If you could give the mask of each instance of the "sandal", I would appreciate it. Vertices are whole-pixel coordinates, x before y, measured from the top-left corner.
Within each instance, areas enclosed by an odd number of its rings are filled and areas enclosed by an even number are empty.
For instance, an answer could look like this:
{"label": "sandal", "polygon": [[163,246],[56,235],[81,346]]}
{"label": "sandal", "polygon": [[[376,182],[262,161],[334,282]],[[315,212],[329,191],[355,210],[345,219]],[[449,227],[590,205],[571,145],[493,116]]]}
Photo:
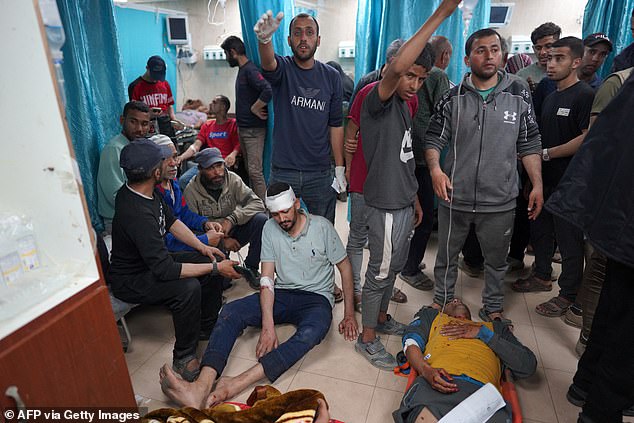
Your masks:
{"label": "sandal", "polygon": [[520,278],[515,282],[511,284],[511,287],[514,291],[523,293],[532,292],[548,292],[552,290],[552,282],[543,280],[539,278],[532,273],[528,278]]}
{"label": "sandal", "polygon": [[479,309],[478,317],[485,322],[490,322],[499,321],[508,325],[513,324],[511,320],[503,316],[503,310],[492,312],[488,312],[483,308]]}
{"label": "sandal", "polygon": [[536,306],[536,312],[541,315],[548,317],[559,317],[565,314],[568,309],[572,304],[572,302],[561,296],[556,296],[545,302]]}
{"label": "sandal", "polygon": [[391,298],[391,301],[393,301],[397,303],[406,303],[408,299],[407,298],[406,294],[401,291],[401,290],[397,288],[393,288],[393,294]]}
{"label": "sandal", "polygon": [[344,299],[343,291],[337,286],[335,284],[335,287],[333,293],[334,297],[334,301],[335,303],[339,303],[343,301]]}

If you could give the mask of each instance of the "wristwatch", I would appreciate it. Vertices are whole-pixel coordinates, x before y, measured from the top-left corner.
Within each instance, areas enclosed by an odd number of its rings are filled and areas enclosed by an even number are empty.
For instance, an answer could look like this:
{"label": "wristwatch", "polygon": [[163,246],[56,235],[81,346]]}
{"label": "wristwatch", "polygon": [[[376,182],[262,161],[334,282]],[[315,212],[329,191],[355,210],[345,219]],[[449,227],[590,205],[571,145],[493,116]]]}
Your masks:
{"label": "wristwatch", "polygon": [[542,150],[542,160],[545,161],[550,161],[550,158],[547,147]]}

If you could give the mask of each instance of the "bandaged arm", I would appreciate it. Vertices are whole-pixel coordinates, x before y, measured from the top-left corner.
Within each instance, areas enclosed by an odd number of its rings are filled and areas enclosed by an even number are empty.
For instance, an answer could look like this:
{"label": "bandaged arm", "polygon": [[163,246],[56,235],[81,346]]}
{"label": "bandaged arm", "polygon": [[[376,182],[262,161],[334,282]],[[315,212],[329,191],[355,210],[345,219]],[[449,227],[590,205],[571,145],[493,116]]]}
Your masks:
{"label": "bandaged arm", "polygon": [[[262,262],[261,284],[260,289],[260,303],[262,314],[262,327],[273,330],[274,324],[273,314],[274,296],[274,288],[273,286],[275,265],[274,262]],[[271,287],[262,286],[262,281],[266,281],[267,279],[271,281]],[[266,285],[269,282],[265,282]]]}

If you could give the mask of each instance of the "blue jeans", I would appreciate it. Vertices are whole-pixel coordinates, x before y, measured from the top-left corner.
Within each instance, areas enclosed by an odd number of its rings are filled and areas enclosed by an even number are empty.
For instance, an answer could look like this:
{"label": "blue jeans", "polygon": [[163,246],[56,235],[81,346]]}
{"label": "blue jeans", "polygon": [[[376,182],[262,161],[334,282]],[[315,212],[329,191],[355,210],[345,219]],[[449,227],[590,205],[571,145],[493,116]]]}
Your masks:
{"label": "blue jeans", "polygon": [[268,218],[265,213],[256,213],[249,221],[243,225],[234,226],[230,232],[229,235],[237,240],[241,246],[245,245],[249,242],[249,252],[245,260],[246,266],[255,269],[259,269],[262,233],[262,229]]}
{"label": "blue jeans", "polygon": [[[274,323],[289,323],[296,326],[297,330],[293,336],[263,357],[259,361],[262,365],[266,376],[273,383],[327,335],[332,319],[332,308],[328,300],[322,295],[305,291],[295,290],[276,289],[273,310]],[[220,375],[224,370],[229,355],[238,336],[248,326],[261,327],[262,317],[259,292],[250,296],[226,304],[222,309],[203,356],[201,365],[212,367]]]}
{"label": "blue jeans", "polygon": [[270,185],[276,182],[283,182],[289,184],[297,197],[302,199],[307,208],[309,213],[325,217],[334,224],[336,199],[337,194],[332,187],[334,175],[332,168],[320,171],[303,171],[273,167],[271,172]]}
{"label": "blue jeans", "polygon": [[182,192],[184,192],[191,179],[198,174],[198,166],[196,165],[192,167],[191,167],[178,178],[179,185],[180,187]]}

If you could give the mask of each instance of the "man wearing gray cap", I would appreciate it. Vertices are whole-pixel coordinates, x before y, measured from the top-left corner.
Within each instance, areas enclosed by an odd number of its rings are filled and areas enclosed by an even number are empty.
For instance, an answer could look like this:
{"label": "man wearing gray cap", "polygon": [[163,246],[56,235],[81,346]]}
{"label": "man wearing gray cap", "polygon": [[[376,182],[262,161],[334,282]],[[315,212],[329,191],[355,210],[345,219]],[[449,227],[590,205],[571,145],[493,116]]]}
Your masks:
{"label": "man wearing gray cap", "polygon": [[[154,187],[160,179],[162,162],[173,153],[167,146],[159,146],[147,139],[136,139],[122,150],[120,164],[126,173],[127,183],[117,192],[112,232],[113,245],[108,278],[114,295],[123,301],[140,304],[165,305],[172,311],[176,340],[173,352],[173,369],[185,379],[194,380],[198,373],[199,362],[195,354],[199,338],[206,339],[214,326],[221,306],[221,296],[222,286],[219,276],[235,279],[241,277],[232,267],[237,263],[224,259],[224,255],[219,249],[205,245],[179,220],[175,219],[170,209],[159,196],[154,193]],[[170,255],[165,245],[164,236],[169,231],[178,239],[199,252],[176,258]]]}
{"label": "man wearing gray cap", "polygon": [[185,200],[192,211],[222,225],[222,231],[225,236],[221,246],[227,251],[239,251],[244,245],[249,244],[249,252],[245,260],[244,265],[248,271],[244,271],[244,277],[252,288],[259,289],[259,277],[261,238],[262,230],[267,219],[263,202],[242,180],[237,174],[226,169],[225,162],[219,149],[212,147],[197,153],[194,160],[198,163],[199,173],[187,186],[184,193]]}
{"label": "man wearing gray cap", "polygon": [[[149,138],[156,144],[160,146],[165,146],[171,151],[171,155],[163,161],[161,168],[161,181],[155,186],[155,190],[163,199],[166,205],[168,205],[175,217],[181,221],[196,234],[198,239],[204,244],[212,246],[217,246],[223,237],[221,225],[216,222],[211,222],[205,217],[195,213],[190,210],[185,200],[181,189],[176,179],[177,169],[177,150],[172,140],[166,135],[159,134]],[[193,248],[181,242],[169,232],[164,239],[167,247],[170,252],[186,251],[194,251]]]}

